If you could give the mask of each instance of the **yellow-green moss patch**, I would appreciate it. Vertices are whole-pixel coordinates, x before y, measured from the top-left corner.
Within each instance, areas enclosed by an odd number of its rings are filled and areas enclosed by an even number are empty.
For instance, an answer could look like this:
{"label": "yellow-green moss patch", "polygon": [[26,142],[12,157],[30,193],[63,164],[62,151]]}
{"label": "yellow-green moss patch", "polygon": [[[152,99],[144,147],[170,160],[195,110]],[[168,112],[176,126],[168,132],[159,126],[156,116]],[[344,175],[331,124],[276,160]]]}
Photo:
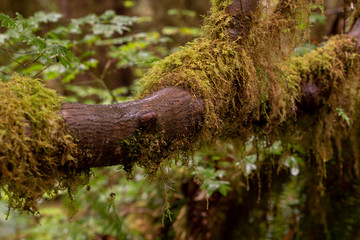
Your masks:
{"label": "yellow-green moss patch", "polygon": [[302,18],[298,17],[299,12],[308,10],[303,3],[284,4],[280,6],[267,16],[258,17],[258,11],[246,13],[228,11],[227,7],[233,1],[215,1],[214,5],[209,16],[205,20],[205,24],[203,28],[203,37],[195,40],[187,45],[179,51],[171,55],[158,63],[140,80],[139,98],[165,87],[176,86],[189,90],[197,97],[205,100],[205,121],[200,135],[207,139],[215,139],[220,137],[247,136],[253,134],[255,129],[251,124],[258,122],[266,123],[268,127],[280,124],[288,113],[292,113],[294,98],[298,89],[298,83],[285,78],[280,68],[280,64],[287,58],[304,34],[297,26]]}
{"label": "yellow-green moss patch", "polygon": [[85,184],[87,180],[87,173],[83,174],[76,172],[77,161],[76,157],[77,147],[72,137],[65,132],[63,120],[57,114],[61,105],[61,100],[53,90],[48,89],[38,80],[14,75],[9,82],[0,82],[0,187],[3,194],[8,198],[9,210],[14,209],[25,210],[34,213],[38,211],[38,200],[46,193],[52,195],[59,190],[68,189],[73,192],[78,184]]}

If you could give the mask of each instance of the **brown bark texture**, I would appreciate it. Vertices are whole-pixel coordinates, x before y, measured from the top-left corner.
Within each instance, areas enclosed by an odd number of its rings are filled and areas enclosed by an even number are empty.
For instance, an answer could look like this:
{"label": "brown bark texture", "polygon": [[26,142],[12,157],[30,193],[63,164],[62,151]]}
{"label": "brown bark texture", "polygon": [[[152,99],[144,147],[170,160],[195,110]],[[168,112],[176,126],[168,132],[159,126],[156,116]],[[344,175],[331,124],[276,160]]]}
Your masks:
{"label": "brown bark texture", "polygon": [[64,103],[60,112],[65,119],[68,128],[79,142],[83,149],[86,149],[91,152],[91,156],[86,158],[80,164],[79,168],[97,167],[117,165],[125,161],[131,157],[127,151],[123,149],[119,143],[125,139],[129,139],[134,136],[140,131],[150,134],[162,133],[165,141],[169,143],[178,139],[190,139],[194,137],[202,120],[203,103],[203,99],[197,99],[188,92],[179,88],[174,87],[163,89],[140,100],[124,103],[109,105],[96,105],[74,104]]}

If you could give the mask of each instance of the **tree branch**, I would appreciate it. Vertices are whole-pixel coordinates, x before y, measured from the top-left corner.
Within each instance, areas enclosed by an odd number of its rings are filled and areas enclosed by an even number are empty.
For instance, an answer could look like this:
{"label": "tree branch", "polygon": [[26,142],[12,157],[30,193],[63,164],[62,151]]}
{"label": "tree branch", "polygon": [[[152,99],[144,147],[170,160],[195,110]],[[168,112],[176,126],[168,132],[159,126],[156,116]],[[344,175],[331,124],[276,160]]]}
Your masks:
{"label": "tree branch", "polygon": [[64,118],[68,128],[79,142],[83,149],[87,149],[92,155],[88,157],[78,166],[81,168],[98,167],[123,164],[132,160],[131,151],[121,146],[123,140],[130,139],[139,133],[152,135],[161,134],[168,149],[180,139],[183,141],[191,141],[196,137],[202,122],[204,104],[202,99],[197,99],[188,92],[179,88],[173,87],[163,89],[140,100],[125,103],[110,105],[94,105],[74,104],[64,103],[60,112]]}
{"label": "tree branch", "polygon": [[[100,167],[114,165],[120,165],[131,168],[138,158],[147,157],[152,157],[149,151],[157,152],[156,158],[166,158],[172,151],[181,149],[185,151],[187,143],[192,143],[196,140],[204,126],[205,108],[205,102],[210,100],[197,98],[191,92],[175,87],[169,87],[160,90],[140,100],[125,103],[110,105],[89,105],[64,103],[60,112],[66,122],[68,129],[79,142],[80,148],[87,152],[80,162],[79,168]],[[308,114],[313,114],[327,104],[327,100],[336,88],[331,87],[333,79],[327,82],[304,79],[300,84],[301,90],[301,95],[296,103],[295,109],[293,102],[291,111],[295,117],[303,117]],[[244,10],[240,1],[236,1],[228,7],[228,11],[237,11],[241,8],[245,12],[256,10],[255,0]],[[246,126],[265,126],[268,122],[262,115],[259,120],[252,119],[253,122],[245,122]],[[141,142],[142,151],[138,149],[139,139],[145,137],[158,142],[155,150],[150,143]],[[356,23],[349,35],[355,37],[359,42],[360,36],[360,24]],[[334,53],[329,54],[340,54],[339,59],[345,64],[352,59],[347,59],[348,53]],[[324,71],[322,76],[330,76],[334,73]],[[350,69],[345,67],[343,73],[345,76]],[[268,102],[266,108],[271,109],[272,102]],[[307,73],[298,72],[300,78]],[[288,83],[286,82],[287,89],[289,89]],[[323,66],[317,66],[320,70]],[[233,117],[228,118],[234,121]],[[154,161],[159,160],[154,157]],[[227,128],[222,130],[226,132]]]}

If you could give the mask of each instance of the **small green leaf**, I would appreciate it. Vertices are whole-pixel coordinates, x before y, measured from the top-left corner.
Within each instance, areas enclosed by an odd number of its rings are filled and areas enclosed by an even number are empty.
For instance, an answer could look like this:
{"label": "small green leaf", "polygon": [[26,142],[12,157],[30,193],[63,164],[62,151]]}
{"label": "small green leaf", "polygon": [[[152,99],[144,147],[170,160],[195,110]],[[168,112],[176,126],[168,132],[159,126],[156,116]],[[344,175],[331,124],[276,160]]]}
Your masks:
{"label": "small green leaf", "polygon": [[349,127],[350,125],[350,119],[347,114],[346,114],[342,108],[336,108],[336,109],[338,112],[338,116],[342,118],[346,123]]}
{"label": "small green leaf", "polygon": [[108,10],[104,12],[100,17],[101,19],[106,20],[113,18],[115,15],[116,17],[116,14],[114,10]]}
{"label": "small green leaf", "polygon": [[232,187],[228,186],[228,182],[227,184],[221,184],[219,190],[219,191],[223,196],[227,196],[227,192],[232,189],[230,188]]}
{"label": "small green leaf", "polygon": [[20,13],[16,12],[17,20],[18,23],[20,23],[23,29],[27,28],[29,25],[27,20],[23,18],[23,17]]}
{"label": "small green leaf", "polygon": [[62,16],[62,14],[51,12],[52,13],[48,13],[41,11],[34,13],[33,21],[34,19],[37,22],[41,22],[45,23],[50,22],[57,22]]}
{"label": "small green leaf", "polygon": [[46,47],[46,44],[44,40],[39,37],[34,37],[30,42],[31,45],[34,45],[38,47],[39,51],[43,51]]}
{"label": "small green leaf", "polygon": [[4,14],[0,13],[0,16],[1,26],[4,27],[12,29],[17,29],[17,26],[14,20],[8,16]]}
{"label": "small green leaf", "polygon": [[213,183],[208,183],[210,184],[205,185],[205,189],[207,194],[207,197],[211,197],[216,190],[218,189],[218,185]]}

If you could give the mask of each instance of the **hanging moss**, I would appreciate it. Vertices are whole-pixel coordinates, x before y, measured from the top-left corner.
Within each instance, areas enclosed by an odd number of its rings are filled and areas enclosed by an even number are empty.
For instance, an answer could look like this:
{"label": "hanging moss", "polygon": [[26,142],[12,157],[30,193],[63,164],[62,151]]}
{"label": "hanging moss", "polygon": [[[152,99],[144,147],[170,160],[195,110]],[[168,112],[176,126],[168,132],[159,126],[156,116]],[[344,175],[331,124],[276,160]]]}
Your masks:
{"label": "hanging moss", "polygon": [[[347,36],[339,36],[331,38],[326,45],[304,56],[289,58],[295,47],[307,34],[307,18],[310,11],[307,7],[310,3],[305,1],[282,1],[267,14],[261,17],[254,17],[259,13],[233,14],[226,9],[232,1],[215,1],[215,4],[203,28],[203,37],[193,41],[179,51],[156,64],[141,80],[139,98],[165,87],[176,86],[189,90],[195,97],[205,99],[205,119],[200,136],[210,141],[220,138],[234,138],[245,139],[254,135],[275,135],[274,138],[282,137],[281,130],[276,130],[285,120],[296,119],[296,106],[302,102],[304,95],[304,84],[314,82],[323,91],[316,116],[311,116],[312,134],[297,134],[296,141],[303,137],[300,144],[315,152],[319,165],[319,171],[325,176],[323,164],[333,155],[331,144],[334,139],[339,147],[341,139],[346,137],[340,116],[352,116],[359,82],[354,72],[358,65],[359,57],[356,41]],[[232,34],[234,22],[241,26],[234,30],[245,30],[244,34],[239,33],[236,38]],[[289,127],[296,129],[298,122]],[[343,95],[350,100],[344,101]],[[302,32],[298,27],[305,28]]]}
{"label": "hanging moss", "polygon": [[[307,150],[307,156],[314,156],[314,161],[308,162],[309,168],[315,169],[315,175],[308,179],[314,190],[310,195],[312,207],[322,213],[329,210],[320,200],[324,194],[327,163],[336,156],[340,174],[342,170],[342,141],[347,138],[358,139],[358,131],[354,131],[353,121],[358,115],[356,105],[359,99],[359,76],[355,73],[359,69],[360,57],[356,41],[346,35],[333,37],[323,46],[301,57],[291,57],[295,46],[308,36],[309,23],[308,18],[310,11],[307,7],[311,3],[306,1],[282,1],[267,14],[259,17],[255,13],[244,15],[233,15],[226,11],[229,1],[214,1],[215,4],[203,28],[203,37],[195,40],[176,53],[157,63],[141,80],[139,98],[165,87],[177,86],[190,91],[195,97],[205,99],[204,121],[200,135],[207,143],[220,138],[236,138],[244,140],[251,136],[264,137],[268,143],[280,138],[284,143],[294,143]],[[325,214],[319,222],[325,235],[330,234]],[[308,101],[307,97],[316,98],[310,101],[310,107],[302,104]],[[358,172],[359,158],[352,163]],[[354,157],[359,157],[358,150],[354,148]],[[313,87],[319,90],[318,94],[311,91]]]}
{"label": "hanging moss", "polygon": [[[296,99],[300,101],[306,102],[307,91],[313,92],[313,100],[309,103],[316,107],[316,112],[309,115],[305,115],[298,126],[305,129],[302,137],[301,144],[315,155],[318,164],[319,172],[322,176],[326,175],[324,164],[332,158],[334,154],[333,150],[335,145],[341,152],[341,141],[349,137],[349,132],[357,110],[356,106],[359,96],[360,78],[356,72],[358,70],[360,62],[360,56],[357,45],[355,40],[345,35],[333,37],[322,47],[310,52],[304,56],[292,58],[288,65],[285,65],[284,70],[288,80],[291,82],[297,82],[303,86],[297,93]],[[303,108],[308,108],[311,106],[306,106]]]}
{"label": "hanging moss", "polygon": [[46,193],[52,196],[59,190],[69,189],[69,194],[73,194],[77,186],[87,182],[88,172],[81,173],[76,171],[77,163],[77,146],[72,137],[65,132],[63,120],[57,114],[60,108],[62,99],[57,96],[55,91],[48,89],[38,80],[14,75],[10,81],[5,83],[0,81],[0,186],[2,191],[8,199],[8,208],[28,211],[34,214],[38,211],[38,200]]}

